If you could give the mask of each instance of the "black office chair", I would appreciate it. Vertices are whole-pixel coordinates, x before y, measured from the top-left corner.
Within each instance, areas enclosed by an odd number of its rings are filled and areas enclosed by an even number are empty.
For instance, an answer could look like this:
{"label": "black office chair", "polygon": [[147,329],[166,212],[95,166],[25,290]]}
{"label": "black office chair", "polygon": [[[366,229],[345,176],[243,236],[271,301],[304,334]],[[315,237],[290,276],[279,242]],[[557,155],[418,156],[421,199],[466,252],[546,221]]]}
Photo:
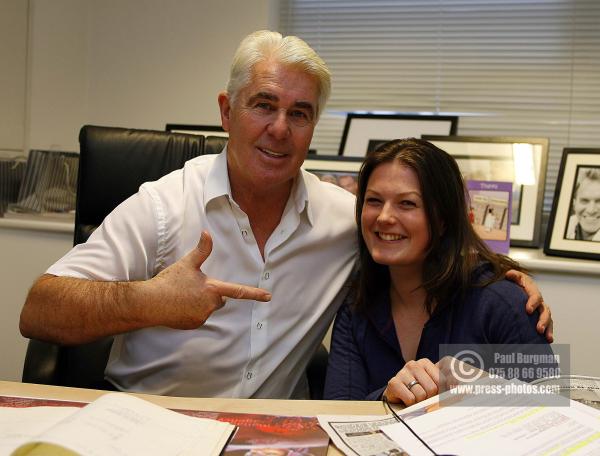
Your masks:
{"label": "black office chair", "polygon": [[[74,237],[74,245],[85,242],[93,231],[116,206],[136,192],[143,182],[155,180],[176,169],[181,168],[188,159],[205,154],[219,153],[227,141],[226,137],[192,135],[168,132],[93,126],[84,126],[79,134],[80,153]],[[75,346],[60,346],[37,340],[29,340],[22,377],[22,382],[101,389],[113,389],[112,385],[104,380],[104,373],[113,340],[111,336],[91,343]],[[322,398],[327,359],[327,351],[321,346],[307,368],[311,397],[315,399]]]}

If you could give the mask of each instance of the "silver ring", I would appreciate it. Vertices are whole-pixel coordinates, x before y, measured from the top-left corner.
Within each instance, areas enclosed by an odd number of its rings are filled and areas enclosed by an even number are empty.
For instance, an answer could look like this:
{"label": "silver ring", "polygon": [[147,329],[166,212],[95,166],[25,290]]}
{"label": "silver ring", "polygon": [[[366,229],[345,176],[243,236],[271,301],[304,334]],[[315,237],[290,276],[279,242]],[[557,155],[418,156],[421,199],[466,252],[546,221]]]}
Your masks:
{"label": "silver ring", "polygon": [[406,385],[406,386],[408,389],[410,391],[412,387],[413,387],[420,384],[418,380],[415,379]]}

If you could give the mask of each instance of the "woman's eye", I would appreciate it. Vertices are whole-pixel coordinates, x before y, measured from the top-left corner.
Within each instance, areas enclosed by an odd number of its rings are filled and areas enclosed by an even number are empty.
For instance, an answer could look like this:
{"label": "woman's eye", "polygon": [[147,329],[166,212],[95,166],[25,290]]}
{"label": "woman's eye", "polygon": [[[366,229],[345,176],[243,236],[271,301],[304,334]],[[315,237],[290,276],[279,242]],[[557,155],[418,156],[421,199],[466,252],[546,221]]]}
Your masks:
{"label": "woman's eye", "polygon": [[402,202],[401,200],[401,205],[405,207],[416,207],[416,203],[413,201],[407,200],[403,200]]}
{"label": "woman's eye", "polygon": [[365,199],[365,202],[370,205],[372,205],[379,204],[380,200],[376,198],[370,197],[369,197]]}

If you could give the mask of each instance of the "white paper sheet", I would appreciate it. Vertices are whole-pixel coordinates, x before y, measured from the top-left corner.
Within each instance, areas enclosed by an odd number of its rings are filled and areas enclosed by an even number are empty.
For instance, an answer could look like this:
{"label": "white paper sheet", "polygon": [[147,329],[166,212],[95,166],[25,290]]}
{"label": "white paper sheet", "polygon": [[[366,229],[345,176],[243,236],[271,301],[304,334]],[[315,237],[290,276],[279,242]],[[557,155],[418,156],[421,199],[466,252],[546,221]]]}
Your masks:
{"label": "white paper sheet", "polygon": [[[438,453],[458,454],[462,456],[477,455],[496,456],[494,455],[529,456],[555,454],[583,455],[600,454],[600,412],[575,402],[567,407],[522,407],[476,406],[477,398],[471,401],[474,406],[451,406],[415,416],[413,407],[404,411],[401,415],[413,416],[406,421],[414,431],[431,447]],[[412,456],[430,456],[431,452],[411,438],[410,433],[402,423],[398,423],[382,427],[382,431],[402,446]]]}
{"label": "white paper sheet", "polygon": [[113,456],[137,454],[152,455],[166,455],[219,454],[234,429],[233,425],[213,420],[191,417],[174,412],[133,396],[120,393],[109,393],[83,408],[38,407],[25,409],[0,407],[0,449],[4,450],[3,454],[8,454],[26,441],[31,443],[19,448],[14,454],[21,455],[38,443],[58,445],[84,455],[105,456]]}

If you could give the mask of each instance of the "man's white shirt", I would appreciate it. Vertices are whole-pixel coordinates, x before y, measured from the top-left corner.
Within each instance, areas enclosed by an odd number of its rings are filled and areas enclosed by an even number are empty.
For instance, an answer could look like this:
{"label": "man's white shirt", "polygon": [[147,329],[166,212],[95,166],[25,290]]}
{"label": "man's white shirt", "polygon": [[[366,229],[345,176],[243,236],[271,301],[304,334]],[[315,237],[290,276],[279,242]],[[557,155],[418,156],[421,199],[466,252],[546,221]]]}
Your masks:
{"label": "man's white shirt", "polygon": [[105,281],[128,281],[149,279],[196,247],[202,230],[209,231],[213,239],[213,251],[201,268],[208,277],[266,289],[272,292],[273,300],[267,303],[245,300],[228,299],[224,307],[213,313],[201,328],[186,331],[155,327],[116,336],[106,371],[106,378],[120,389],[178,396],[270,397],[277,398],[306,397],[304,370],[313,352],[317,348],[347,291],[347,281],[353,269],[356,253],[356,228],[354,218],[355,197],[339,187],[321,182],[313,175],[301,170],[296,180],[280,223],[267,242],[263,261],[246,215],[233,200],[229,183],[225,151],[220,154],[200,156],[187,162],[184,167],[156,181],[142,185],[138,192],[115,209],[85,244],[78,245],[47,270],[50,274]]}

